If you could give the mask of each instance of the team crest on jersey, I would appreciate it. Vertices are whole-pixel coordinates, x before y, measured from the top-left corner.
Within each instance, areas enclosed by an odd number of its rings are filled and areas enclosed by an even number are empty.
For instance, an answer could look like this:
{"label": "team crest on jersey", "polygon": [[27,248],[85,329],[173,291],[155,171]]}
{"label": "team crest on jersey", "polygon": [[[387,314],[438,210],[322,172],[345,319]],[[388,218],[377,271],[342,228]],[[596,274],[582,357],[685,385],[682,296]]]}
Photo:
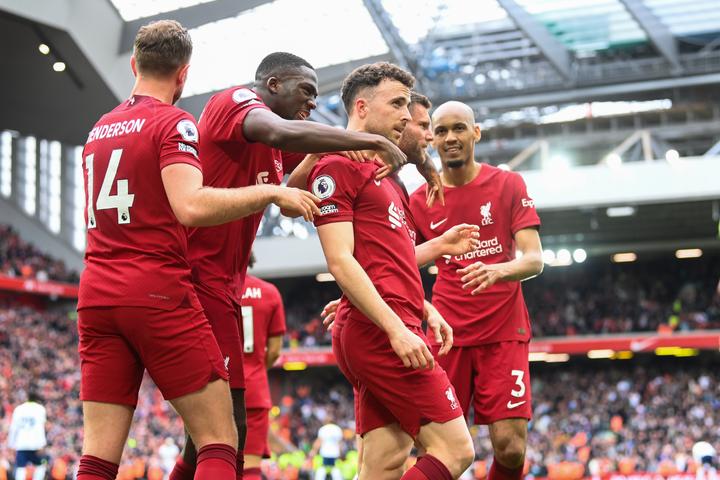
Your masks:
{"label": "team crest on jersey", "polygon": [[491,201],[490,201],[480,207],[480,212],[482,216],[481,225],[485,226],[493,224],[493,221],[490,210],[491,206]]}
{"label": "team crest on jersey", "polygon": [[452,410],[454,410],[458,408],[458,403],[455,397],[451,386],[446,389],[445,394],[450,403],[450,406]]}
{"label": "team crest on jersey", "polygon": [[232,97],[233,101],[239,104],[245,103],[250,100],[254,100],[258,98],[256,94],[252,91],[248,89],[244,88],[239,88],[233,92]]}
{"label": "team crest on jersey", "polygon": [[190,120],[185,119],[178,122],[177,126],[177,130],[185,141],[192,142],[198,142],[198,131],[196,125]]}
{"label": "team crest on jersey", "polygon": [[325,199],[333,195],[336,187],[336,183],[332,177],[328,175],[321,175],[314,180],[312,186],[312,191],[317,197],[321,199]]}

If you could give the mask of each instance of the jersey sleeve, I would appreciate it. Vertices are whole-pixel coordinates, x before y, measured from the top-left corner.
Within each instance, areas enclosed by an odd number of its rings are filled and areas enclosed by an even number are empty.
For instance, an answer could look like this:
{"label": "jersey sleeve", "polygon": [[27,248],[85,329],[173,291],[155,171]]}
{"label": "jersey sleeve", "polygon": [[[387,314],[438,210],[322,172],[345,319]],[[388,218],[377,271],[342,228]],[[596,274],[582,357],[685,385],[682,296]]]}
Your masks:
{"label": "jersey sleeve", "polygon": [[318,197],[322,201],[318,204],[321,214],[315,217],[314,224],[317,226],[339,222],[352,221],[354,217],[353,207],[356,198],[367,179],[365,175],[351,162],[339,156],[330,156],[322,159],[313,169],[308,177],[308,190]]}
{"label": "jersey sleeve", "polygon": [[411,194],[410,193],[409,204],[410,214],[412,218],[416,233],[416,245],[420,245],[428,240],[424,227],[427,223],[425,219],[426,215],[426,204],[425,200],[426,196],[425,190],[427,185],[422,185]]}
{"label": "jersey sleeve", "polygon": [[513,235],[519,230],[530,227],[539,227],[541,223],[535,207],[535,202],[528,194],[526,184],[519,174],[513,173],[511,177],[513,196],[512,194],[511,216],[511,228]]}
{"label": "jersey sleeve", "polygon": [[190,115],[178,109],[177,113],[170,116],[162,130],[160,144],[159,166],[161,170],[169,165],[179,163],[186,163],[202,170],[199,158],[199,137],[197,125]]}
{"label": "jersey sleeve", "polygon": [[245,138],[243,127],[246,117],[251,111],[259,108],[269,110],[256,93],[249,89],[242,87],[223,92],[207,107],[216,111],[203,113],[203,117],[212,124],[205,127],[208,133],[213,141],[222,142],[229,142],[252,143]]}
{"label": "jersey sleeve", "polygon": [[273,287],[273,306],[272,315],[268,324],[268,329],[267,336],[269,337],[281,335],[286,331],[286,324],[284,307],[281,296],[277,289]]}

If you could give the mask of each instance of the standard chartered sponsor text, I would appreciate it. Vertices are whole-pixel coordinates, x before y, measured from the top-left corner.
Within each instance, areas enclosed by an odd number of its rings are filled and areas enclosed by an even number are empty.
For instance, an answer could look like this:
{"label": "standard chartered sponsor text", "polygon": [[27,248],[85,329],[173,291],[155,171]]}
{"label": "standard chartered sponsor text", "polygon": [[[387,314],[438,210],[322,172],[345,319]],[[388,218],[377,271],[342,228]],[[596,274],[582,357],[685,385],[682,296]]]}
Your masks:
{"label": "standard chartered sponsor text", "polygon": [[490,239],[482,240],[478,249],[475,250],[462,255],[457,255],[452,258],[456,261],[472,260],[474,259],[502,253],[503,251],[503,247],[500,243],[497,236]]}

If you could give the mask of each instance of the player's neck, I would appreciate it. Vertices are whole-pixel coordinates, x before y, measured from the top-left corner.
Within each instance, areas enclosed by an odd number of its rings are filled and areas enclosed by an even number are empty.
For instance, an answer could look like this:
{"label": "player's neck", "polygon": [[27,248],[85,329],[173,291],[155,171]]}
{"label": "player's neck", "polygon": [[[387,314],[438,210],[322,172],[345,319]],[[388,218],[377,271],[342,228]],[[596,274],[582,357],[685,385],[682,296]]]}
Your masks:
{"label": "player's neck", "polygon": [[[352,116],[348,122],[346,130],[352,131],[370,133],[374,132],[368,132],[364,127],[361,122],[356,121]],[[377,152],[373,150],[365,150],[361,152],[366,159],[372,159],[377,156]]]}
{"label": "player's neck", "polygon": [[172,83],[166,80],[159,80],[138,76],[130,96],[137,95],[148,96],[156,99],[164,103],[172,104],[175,91],[174,83]]}
{"label": "player's neck", "polygon": [[443,167],[442,172],[442,179],[443,183],[450,186],[459,187],[467,184],[473,181],[480,172],[482,165],[473,160],[458,168]]}

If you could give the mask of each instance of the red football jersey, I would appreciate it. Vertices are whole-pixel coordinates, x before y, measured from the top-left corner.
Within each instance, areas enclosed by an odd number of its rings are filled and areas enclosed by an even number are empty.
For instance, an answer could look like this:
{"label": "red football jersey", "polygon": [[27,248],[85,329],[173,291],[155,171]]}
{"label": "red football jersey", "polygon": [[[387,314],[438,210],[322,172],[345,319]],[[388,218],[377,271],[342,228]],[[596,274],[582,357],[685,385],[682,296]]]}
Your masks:
{"label": "red football jersey", "polygon": [[167,199],[160,171],[172,163],[186,163],[201,169],[198,157],[198,130],[191,115],[175,107],[148,96],[135,95],[102,117],[90,132],[83,153],[86,205],[85,218],[88,229],[84,271],[80,283],[78,308],[105,306],[136,306],[172,309],[178,306],[192,288],[187,253],[187,241],[184,227],[177,220]]}
{"label": "red football jersey", "polygon": [[[255,92],[243,87],[234,87],[214,95],[207,104],[199,121],[200,139],[203,156],[204,183],[210,187],[235,188],[267,183],[280,184],[283,177],[283,160],[281,151],[261,143],[248,142],[243,133],[243,124],[248,113],[256,108],[269,109]],[[235,286],[242,288],[252,247],[263,213],[258,212],[239,220],[218,226],[190,229],[189,234],[189,258],[193,272],[193,280],[236,299]]]}
{"label": "red football jersey", "polygon": [[[420,326],[422,319],[424,294],[415,258],[413,235],[407,221],[401,196],[390,180],[374,180],[378,165],[374,163],[357,163],[339,155],[329,155],[322,158],[312,170],[308,179],[308,189],[322,200],[320,204],[321,215],[314,218],[316,226],[337,222],[352,222],[354,234],[354,256],[365,271],[383,299],[407,325]],[[347,317],[366,322],[371,322],[352,305],[348,303]]]}
{"label": "red football jersey", "polygon": [[268,408],[272,406],[269,389],[267,372],[265,362],[267,339],[273,336],[281,335],[286,331],[285,314],[282,299],[278,290],[274,285],[251,275],[247,275],[241,302],[242,308],[242,321],[245,382],[246,380],[245,400],[247,408]]}
{"label": "red football jersey", "polygon": [[519,174],[505,171],[484,163],[477,177],[469,183],[461,187],[445,187],[445,207],[436,202],[429,210],[425,204],[426,186],[421,187],[411,195],[410,205],[420,238],[429,239],[439,236],[453,226],[462,223],[479,225],[481,246],[468,254],[437,259],[438,275],[433,290],[433,304],[454,330],[454,346],[468,346],[512,340],[529,341],[531,333],[528,312],[523,298],[520,282],[498,282],[475,297],[462,288],[461,276],[455,271],[478,261],[489,264],[511,261],[515,258],[514,234],[521,229],[540,226],[540,221],[533,201],[528,195],[524,181]]}

